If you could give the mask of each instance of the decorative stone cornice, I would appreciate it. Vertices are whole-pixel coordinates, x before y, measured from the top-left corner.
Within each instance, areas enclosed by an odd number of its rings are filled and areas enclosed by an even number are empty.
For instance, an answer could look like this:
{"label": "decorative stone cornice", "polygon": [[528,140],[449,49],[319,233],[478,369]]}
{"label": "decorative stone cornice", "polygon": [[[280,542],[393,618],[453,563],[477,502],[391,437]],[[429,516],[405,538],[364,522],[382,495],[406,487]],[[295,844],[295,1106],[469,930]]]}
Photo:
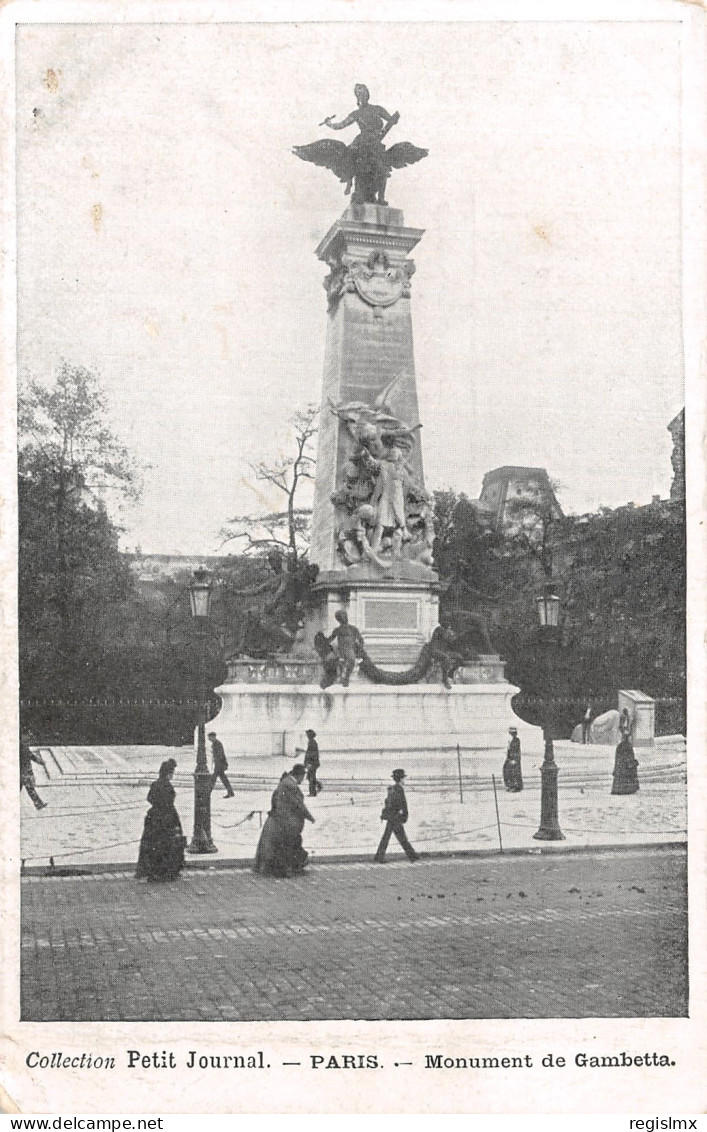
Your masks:
{"label": "decorative stone cornice", "polygon": [[346,252],[355,253],[355,248],[382,248],[394,259],[402,259],[415,247],[422,237],[424,230],[404,227],[402,223],[403,216],[401,210],[372,206],[348,209],[334,224],[316,249],[317,256],[324,262],[338,261]]}

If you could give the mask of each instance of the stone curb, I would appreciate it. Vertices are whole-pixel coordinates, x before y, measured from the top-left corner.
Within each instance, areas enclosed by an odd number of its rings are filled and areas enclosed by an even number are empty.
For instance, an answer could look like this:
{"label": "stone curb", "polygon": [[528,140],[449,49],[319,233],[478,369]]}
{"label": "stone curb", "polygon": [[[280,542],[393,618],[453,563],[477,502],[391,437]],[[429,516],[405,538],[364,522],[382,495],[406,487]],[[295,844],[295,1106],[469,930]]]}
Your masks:
{"label": "stone curb", "polygon": [[[687,848],[687,840],[660,842],[611,843],[591,845],[567,845],[563,842],[547,843],[534,847],[505,849],[502,853],[498,850],[477,849],[424,852],[420,855],[423,861],[443,860],[453,858],[490,858],[565,854],[643,851],[670,851]],[[109,873],[133,874],[135,867],[134,862],[57,866],[53,871],[46,866],[29,866],[22,870],[21,877],[53,878],[90,876]],[[252,858],[227,858],[215,860],[210,855],[202,861],[187,859],[185,871],[237,870],[248,871],[252,869]],[[373,853],[318,856],[309,863],[315,865],[373,863]],[[389,858],[390,864],[404,859],[397,857]]]}

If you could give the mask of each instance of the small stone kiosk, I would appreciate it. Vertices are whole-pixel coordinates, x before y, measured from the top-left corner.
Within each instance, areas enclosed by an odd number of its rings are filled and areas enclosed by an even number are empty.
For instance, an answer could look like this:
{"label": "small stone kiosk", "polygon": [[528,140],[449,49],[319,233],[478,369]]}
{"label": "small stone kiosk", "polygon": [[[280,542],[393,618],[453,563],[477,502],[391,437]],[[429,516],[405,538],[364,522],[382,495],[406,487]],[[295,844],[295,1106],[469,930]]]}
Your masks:
{"label": "small stone kiosk", "polygon": [[[328,140],[295,149],[297,156],[333,167],[341,179],[356,184],[351,204],[326,234],[315,252],[329,269],[324,284],[329,305],[310,558],[318,568],[314,603],[300,637],[288,654],[261,661],[243,657],[230,661],[228,681],[216,689],[223,706],[213,725],[232,757],[293,756],[307,728],[314,728],[327,761],[365,757],[398,761],[418,755],[443,760],[457,750],[504,751],[510,725],[516,726],[526,749],[541,750],[540,730],[525,724],[512,712],[511,699],[518,689],[506,682],[501,658],[489,651],[467,655],[443,683],[434,655],[440,584],[433,562],[433,498],[425,489],[412,334],[411,287],[415,266],[410,254],[424,234],[405,225],[402,212],[384,201],[385,182],[392,168],[421,159],[427,153],[405,142],[385,149],[381,140],[396,117],[368,104],[367,89],[356,87],[359,109],[349,119],[359,125],[358,147]],[[366,655],[345,686],[330,675],[326,689],[320,686],[323,658],[342,611],[362,635]]]}
{"label": "small stone kiosk", "polygon": [[632,723],[631,732],[631,740],[634,747],[653,747],[655,740],[655,699],[637,690],[620,690],[618,694],[618,709],[621,713],[625,707],[627,709]]}

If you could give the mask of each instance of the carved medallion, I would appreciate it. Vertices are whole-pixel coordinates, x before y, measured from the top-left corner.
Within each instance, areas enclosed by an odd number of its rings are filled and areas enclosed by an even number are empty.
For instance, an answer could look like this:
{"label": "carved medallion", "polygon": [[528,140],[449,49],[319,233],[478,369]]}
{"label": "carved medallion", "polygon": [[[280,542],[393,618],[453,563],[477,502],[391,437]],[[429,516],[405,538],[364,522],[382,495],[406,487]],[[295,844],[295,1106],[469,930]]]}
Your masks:
{"label": "carved medallion", "polygon": [[411,277],[415,270],[414,262],[407,260],[399,265],[391,265],[390,258],[384,250],[374,249],[365,260],[360,260],[349,254],[342,255],[340,261],[329,261],[330,273],[323,283],[328,295],[330,308],[335,306],[343,292],[357,292],[361,299],[374,308],[391,306],[402,297],[409,297]]}
{"label": "carved medallion", "polygon": [[404,294],[405,284],[410,280],[407,274],[400,266],[391,266],[387,252],[375,249],[364,263],[352,264],[351,273],[354,285],[361,298],[370,305],[376,307],[385,307],[394,304]]}

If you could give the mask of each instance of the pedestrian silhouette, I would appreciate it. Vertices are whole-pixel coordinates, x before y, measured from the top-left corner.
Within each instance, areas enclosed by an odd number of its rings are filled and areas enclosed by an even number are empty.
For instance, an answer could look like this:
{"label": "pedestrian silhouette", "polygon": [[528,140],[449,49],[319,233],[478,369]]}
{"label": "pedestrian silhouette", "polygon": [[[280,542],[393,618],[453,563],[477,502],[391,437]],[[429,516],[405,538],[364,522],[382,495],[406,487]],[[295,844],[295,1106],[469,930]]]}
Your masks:
{"label": "pedestrian silhouette", "polygon": [[267,876],[286,877],[301,873],[307,864],[309,853],[303,848],[302,835],[305,821],[316,821],[305,805],[301,787],[305,774],[304,764],[294,764],[291,771],[283,774],[272,796],[270,812],[261,833],[256,852],[254,871]]}
{"label": "pedestrian silhouette", "polygon": [[36,782],[32,766],[35,763],[42,766],[48,777],[48,772],[42,756],[30,748],[26,739],[21,737],[19,748],[20,792],[24,788],[38,811],[49,805],[41,799],[36,790]]}
{"label": "pedestrian silhouette", "polygon": [[176,792],[171,782],[177,765],[175,760],[171,758],[161,764],[158,777],[151,785],[147,797],[150,807],[145,818],[135,877],[153,882],[175,881],[184,865],[184,853],[186,841],[175,805]]}
{"label": "pedestrian silhouette", "polygon": [[228,767],[228,763],[223,745],[217,737],[216,733],[212,731],[208,735],[211,745],[213,760],[213,772],[211,778],[211,789],[212,791],[217,781],[220,779],[227,792],[224,797],[229,798],[234,796],[234,792],[226,773]]}
{"label": "pedestrian silhouette", "polygon": [[582,720],[582,743],[585,744],[591,740],[591,730],[593,707],[592,698],[589,696]]}
{"label": "pedestrian silhouette", "polygon": [[511,737],[508,744],[506,757],[503,767],[503,779],[507,792],[522,792],[523,784],[521,768],[521,744],[514,726],[508,730]]}
{"label": "pedestrian silhouette", "polygon": [[628,707],[623,707],[619,720],[619,731],[621,738],[631,740],[633,727],[633,722]]}
{"label": "pedestrian silhouette", "polygon": [[630,738],[623,737],[616,748],[611,793],[615,795],[632,794],[638,792],[640,787],[637,771],[638,765]]}
{"label": "pedestrian silhouette", "polygon": [[405,777],[405,770],[396,768],[392,773],[394,784],[388,788],[387,794],[381,817],[386,823],[384,831],[374,859],[375,863],[384,863],[386,851],[391,837],[394,834],[410,861],[417,861],[419,856],[409,842],[405,833],[404,825],[408,818],[408,807],[402,781]]}
{"label": "pedestrian silhouette", "polygon": [[304,763],[308,785],[308,791],[310,798],[315,796],[322,790],[322,785],[317,779],[317,771],[320,766],[320,762],[319,749],[316,740],[316,732],[309,728],[306,732],[308,743],[304,758]]}

